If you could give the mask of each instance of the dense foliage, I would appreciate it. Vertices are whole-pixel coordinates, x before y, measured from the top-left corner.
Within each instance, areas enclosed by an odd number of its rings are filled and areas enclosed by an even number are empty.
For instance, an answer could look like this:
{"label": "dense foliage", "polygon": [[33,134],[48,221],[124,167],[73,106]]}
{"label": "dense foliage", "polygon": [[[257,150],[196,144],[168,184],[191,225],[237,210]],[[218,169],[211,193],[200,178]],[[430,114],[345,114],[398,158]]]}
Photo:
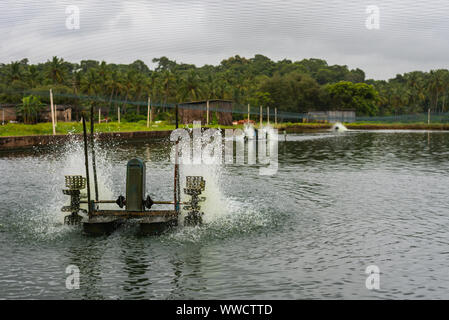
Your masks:
{"label": "dense foliage", "polygon": [[0,103],[12,103],[25,107],[21,100],[28,95],[39,96],[42,103],[49,103],[48,91],[51,87],[55,95],[55,104],[71,104],[75,110],[75,118],[79,117],[79,112],[93,104],[114,114],[119,106],[124,116],[137,121],[146,118],[142,109],[149,97],[161,106],[158,111],[162,117],[168,118],[170,113],[163,105],[180,102],[204,99],[231,99],[243,109],[248,103],[256,108],[260,105],[275,107],[281,112],[303,113],[308,111],[346,109],[356,110],[358,115],[385,115],[426,112],[429,107],[434,111],[446,111],[446,100],[449,87],[449,70],[435,70],[428,73],[417,71],[400,75],[387,81],[365,80],[365,74],[361,69],[349,70],[347,66],[328,65],[326,61],[318,59],[306,59],[299,61],[284,60],[275,62],[262,55],[256,55],[249,59],[237,56],[224,60],[217,66],[207,65],[200,67],[193,65],[175,62],[165,57],[152,59],[156,67],[152,71],[146,64],[139,60],[127,65],[102,62],[91,60],[84,60],[79,63],[72,63],[56,57],[44,63],[30,64],[27,59],[0,65]]}
{"label": "dense foliage", "polygon": [[40,101],[39,97],[34,96],[30,95],[32,96],[27,96],[22,99],[22,103],[18,106],[18,111],[22,118],[24,123],[27,124],[37,123],[39,116],[39,112],[44,109],[44,104]]}

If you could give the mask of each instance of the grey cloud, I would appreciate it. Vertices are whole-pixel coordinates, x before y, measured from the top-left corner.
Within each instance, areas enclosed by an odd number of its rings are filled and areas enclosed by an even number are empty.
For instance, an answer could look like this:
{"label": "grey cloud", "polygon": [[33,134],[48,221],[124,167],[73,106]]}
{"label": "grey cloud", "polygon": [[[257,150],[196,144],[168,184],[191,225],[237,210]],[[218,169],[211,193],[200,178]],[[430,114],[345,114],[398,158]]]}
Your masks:
{"label": "grey cloud", "polygon": [[[368,77],[383,79],[391,77],[395,74],[419,69],[446,68],[449,64],[448,52],[449,44],[445,39],[449,36],[449,22],[445,15],[449,12],[449,2],[441,0],[404,0],[388,1],[384,0],[366,1],[344,0],[289,0],[285,1],[249,0],[208,1],[204,0],[174,1],[50,1],[21,1],[0,2],[0,61],[5,62],[28,57],[33,62],[44,61],[55,54],[69,60],[94,59],[125,63],[140,59],[150,64],[153,57],[165,55],[175,60],[199,65],[219,63],[223,59],[236,54],[251,56],[258,53],[277,59],[287,58],[293,60],[314,57],[326,59],[330,64],[346,64],[351,68],[359,67],[366,71]],[[76,31],[65,29],[65,6],[74,4],[79,6],[81,11],[81,29]],[[365,25],[367,5],[377,5],[380,9],[380,30],[366,30]]]}

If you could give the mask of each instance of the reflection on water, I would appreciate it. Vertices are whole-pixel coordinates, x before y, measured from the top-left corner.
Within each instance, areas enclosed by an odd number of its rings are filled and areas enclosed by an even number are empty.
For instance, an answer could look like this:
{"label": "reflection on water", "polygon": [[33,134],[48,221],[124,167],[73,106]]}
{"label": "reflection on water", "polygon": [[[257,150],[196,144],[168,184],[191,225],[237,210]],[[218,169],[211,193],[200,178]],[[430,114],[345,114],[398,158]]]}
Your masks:
{"label": "reflection on water", "polygon": [[[145,237],[138,234],[138,226],[130,224],[107,237],[94,238],[83,235],[80,229],[64,226],[59,208],[67,201],[62,194],[64,174],[83,173],[82,146],[75,142],[50,149],[38,149],[15,153],[0,153],[1,186],[0,229],[0,298],[134,299],[257,298],[289,299],[314,298],[449,298],[447,270],[449,255],[448,186],[449,134],[444,132],[359,132],[350,130],[339,134],[331,132],[288,135],[279,139],[279,172],[274,176],[260,176],[257,165],[228,166],[212,170],[208,174],[209,183],[208,202],[204,206],[207,224],[203,227],[189,228],[181,227],[161,236]],[[170,198],[173,174],[169,156],[170,144],[166,141],[129,143],[101,144],[97,152],[102,197],[115,197],[123,192],[126,161],[133,157],[142,157],[147,163],[147,189],[153,198]],[[365,288],[365,267],[376,264],[381,270],[381,291],[371,291]],[[72,264],[77,265],[81,273],[80,290],[65,289],[66,267]]]}

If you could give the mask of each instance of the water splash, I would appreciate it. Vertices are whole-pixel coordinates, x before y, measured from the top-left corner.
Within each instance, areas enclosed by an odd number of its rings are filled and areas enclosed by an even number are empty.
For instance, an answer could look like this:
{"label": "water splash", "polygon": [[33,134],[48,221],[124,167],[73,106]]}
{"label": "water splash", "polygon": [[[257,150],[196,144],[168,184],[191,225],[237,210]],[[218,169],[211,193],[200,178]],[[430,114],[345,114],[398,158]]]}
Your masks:
{"label": "water splash", "polygon": [[[255,231],[261,228],[272,226],[275,216],[266,211],[257,210],[250,201],[243,203],[241,200],[234,197],[227,196],[223,190],[222,186],[231,183],[225,173],[225,167],[221,165],[182,165],[180,170],[181,174],[181,188],[185,187],[185,177],[191,175],[203,176],[206,182],[205,190],[202,195],[206,199],[201,204],[201,211],[204,212],[203,219],[204,225],[196,227],[182,227],[177,230],[166,235],[171,240],[178,242],[199,242],[225,238],[234,235],[240,235]],[[180,218],[181,226],[186,214],[187,213],[183,212]],[[185,201],[190,200],[186,195],[182,195],[180,200]]]}
{"label": "water splash", "polygon": [[246,137],[250,140],[252,140],[256,138],[256,134],[254,126],[250,123],[245,123],[243,132],[244,130],[245,137]]}
{"label": "water splash", "polygon": [[344,132],[348,130],[341,122],[338,122],[336,123],[332,126],[331,131],[336,132]]}
{"label": "water splash", "polygon": [[[69,204],[69,197],[63,195],[61,190],[65,187],[64,175],[80,175],[85,176],[84,152],[83,143],[78,137],[74,136],[64,145],[55,146],[51,152],[42,152],[37,156],[26,159],[35,164],[35,169],[29,169],[36,171],[32,180],[37,181],[42,178],[42,172],[45,172],[46,180],[43,187],[39,189],[43,196],[44,201],[37,203],[23,203],[18,200],[17,214],[9,220],[10,225],[21,238],[47,240],[53,240],[59,238],[64,238],[75,233],[82,234],[81,229],[63,225],[65,213],[61,213],[61,207]],[[171,234],[174,238],[183,241],[196,241],[200,239],[220,238],[235,234],[246,233],[258,228],[269,226],[271,222],[270,217],[255,208],[250,200],[243,203],[241,199],[227,196],[221,187],[230,185],[229,177],[224,173],[226,168],[222,165],[201,165],[181,165],[180,171],[181,193],[181,201],[189,200],[183,193],[186,175],[202,175],[206,181],[206,187],[203,195],[207,200],[201,203],[204,225],[198,228],[186,227],[182,225],[185,215],[184,211],[180,218],[180,227]],[[109,200],[114,199],[118,196],[117,187],[122,193],[125,182],[125,169],[126,163],[123,163],[123,170],[119,170],[116,164],[116,151],[125,153],[112,144],[96,143],[96,159],[100,200]],[[172,190],[172,181],[165,180],[169,177],[173,178],[173,166],[165,161],[158,158],[156,163],[148,164],[148,168],[154,167],[158,174],[151,170],[147,170],[147,175],[154,175],[158,178],[146,179],[154,184],[150,188],[157,191],[159,197],[165,200]],[[102,209],[117,209],[116,204],[106,204],[101,206]],[[93,175],[91,170],[91,194],[94,195]],[[158,149],[163,154],[168,158],[168,150]],[[137,148],[134,156],[142,156]],[[168,193],[161,194],[161,189]],[[130,154],[127,148],[126,154]],[[18,164],[19,168],[24,164]],[[82,208],[87,209],[85,204]]]}
{"label": "water splash", "polygon": [[[205,197],[205,201],[201,203],[202,212],[207,212],[202,219],[207,223],[213,221],[227,212],[227,202],[220,188],[221,170],[221,166],[217,165],[203,165],[181,165],[180,169],[181,191],[184,189],[187,176],[202,176],[206,182],[206,186],[204,191],[201,196]],[[181,192],[181,202],[182,201],[188,201],[189,197]],[[185,217],[185,213],[183,212],[181,221]]]}
{"label": "water splash", "polygon": [[[84,151],[82,141],[73,134],[65,144],[52,146],[50,151],[37,151],[35,156],[26,159],[26,166],[21,162],[17,164],[21,170],[31,170],[27,174],[33,184],[33,188],[44,195],[44,201],[38,202],[19,201],[16,205],[17,212],[9,222],[9,228],[13,229],[18,236],[24,239],[29,238],[33,239],[50,240],[63,236],[68,232],[72,232],[75,228],[64,225],[64,217],[67,213],[61,213],[61,207],[69,205],[70,199],[61,192],[65,187],[64,175],[80,175],[85,176]],[[102,198],[109,199],[113,194],[109,186],[112,186],[110,175],[112,171],[112,165],[105,156],[106,149],[100,146],[96,146],[96,156],[99,193]],[[91,194],[93,194],[94,186],[93,179],[91,179]],[[45,173],[45,180],[42,180],[42,173]],[[87,205],[81,205],[81,208],[87,209]],[[82,192],[86,192],[85,188]]]}

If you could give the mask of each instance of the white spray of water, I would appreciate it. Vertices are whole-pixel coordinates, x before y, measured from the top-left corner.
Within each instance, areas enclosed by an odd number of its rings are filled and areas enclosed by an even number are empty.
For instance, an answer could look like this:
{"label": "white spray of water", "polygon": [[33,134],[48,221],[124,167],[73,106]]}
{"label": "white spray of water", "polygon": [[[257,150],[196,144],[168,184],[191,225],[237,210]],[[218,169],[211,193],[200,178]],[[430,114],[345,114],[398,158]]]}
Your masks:
{"label": "white spray of water", "polygon": [[[201,196],[205,198],[205,201],[200,203],[204,224],[200,227],[185,227],[181,228],[176,232],[170,233],[169,238],[183,242],[196,242],[201,240],[225,237],[231,234],[239,234],[246,233],[258,228],[270,226],[272,220],[270,216],[267,212],[256,209],[250,201],[243,202],[236,197],[228,196],[224,190],[229,187],[230,183],[236,183],[232,178],[227,176],[224,164],[219,163],[206,165],[205,163],[196,165],[190,164],[180,164],[181,184],[181,201],[187,201],[191,198],[183,193],[186,176],[202,176],[206,182],[205,190]],[[180,220],[182,226],[184,219],[187,213],[183,211]],[[267,134],[267,139],[271,138],[271,134]],[[272,128],[265,128],[267,133]]]}
{"label": "white spray of water", "polygon": [[[59,163],[61,164],[60,169],[56,169],[54,174],[64,177],[66,175],[80,175],[86,178],[86,173],[83,142],[79,141],[73,141],[65,146],[64,155],[64,159]],[[96,158],[96,165],[98,188],[98,192],[100,200],[108,199],[107,200],[115,199],[113,191],[108,187],[112,185],[112,183],[110,175],[112,171],[112,167],[111,163],[107,161],[104,155],[104,151],[100,146],[96,146],[95,150]],[[89,162],[90,184],[90,192],[93,200],[95,197],[95,188],[92,164],[92,155],[89,149]],[[102,204],[102,209],[109,209],[114,204]],[[63,223],[64,214],[60,214],[58,221]],[[87,210],[87,204],[81,204],[80,208]],[[66,196],[65,206],[70,203],[70,199]],[[87,187],[80,192],[87,194]],[[64,183],[60,187],[61,189],[65,188]]]}
{"label": "white spray of water", "polygon": [[344,132],[348,130],[341,122],[338,122],[336,123],[332,126],[331,131],[338,132]]}
{"label": "white spray of water", "polygon": [[[38,175],[42,177],[38,183],[43,184],[41,189],[45,199],[39,203],[35,207],[20,209],[11,226],[20,230],[20,236],[25,237],[36,237],[49,240],[65,234],[66,232],[70,232],[73,228],[63,225],[65,216],[70,213],[60,211],[62,207],[70,204],[70,197],[62,193],[62,189],[66,189],[64,175],[78,175],[85,176],[84,153],[82,142],[72,136],[71,140],[67,143],[61,146],[56,146],[52,152],[40,155],[34,160],[40,163],[37,167],[41,170]],[[98,167],[98,182],[100,195],[107,197],[113,193],[108,189],[109,181],[110,165],[102,154],[102,149],[98,148],[98,155],[97,159]],[[92,191],[94,189],[92,180]],[[82,192],[86,193],[86,188]]]}
{"label": "white spray of water", "polygon": [[[189,200],[188,196],[184,195],[183,190],[186,176],[203,176],[206,181],[206,188],[202,195],[207,199],[201,203],[201,210],[204,214],[203,219],[204,223],[203,227],[182,227],[186,212],[183,212],[180,218],[181,228],[172,235],[178,240],[185,241],[193,241],[216,236],[224,236],[235,231],[239,233],[253,230],[255,228],[266,226],[270,224],[269,217],[255,209],[250,202],[243,203],[235,198],[227,196],[222,190],[222,186],[228,186],[227,178],[223,176],[224,168],[223,164],[205,165],[180,165],[181,201]],[[33,215],[32,234],[39,234],[47,239],[53,238],[67,231],[71,233],[72,227],[63,226],[64,216],[68,214],[60,211],[61,207],[69,204],[70,200],[68,196],[62,194],[61,190],[65,188],[64,175],[78,175],[85,176],[84,150],[82,141],[74,139],[58,150],[61,156],[56,159],[51,155],[45,157],[48,161],[49,182],[52,186],[52,192],[54,196],[46,205],[39,209],[40,214]],[[106,155],[111,146],[96,145],[96,158],[99,193],[101,200],[113,200],[118,196],[113,190],[113,175],[117,174],[117,169]],[[92,198],[94,195],[94,187],[92,169],[90,165],[91,191]],[[114,203],[107,205],[101,205],[101,209],[118,209]],[[82,208],[87,209],[86,204]],[[86,192],[86,188],[82,192]]]}
{"label": "white spray of water", "polygon": [[[195,176],[203,176],[206,182],[205,190],[201,196],[205,197],[205,201],[200,203],[203,214],[203,225],[194,227],[183,227],[167,235],[170,239],[181,242],[192,242],[207,241],[216,238],[228,237],[232,234],[241,234],[246,233],[258,228],[269,226],[271,223],[270,217],[264,212],[255,209],[250,201],[243,203],[237,199],[226,195],[221,188],[227,183],[227,179],[224,175],[224,167],[221,165],[181,165],[181,187],[184,188],[185,184],[185,177],[190,175]],[[183,194],[180,200],[185,201],[189,200],[189,196]],[[186,212],[182,212],[180,220],[182,226]]]}
{"label": "white spray of water", "polygon": [[[213,221],[224,215],[228,212],[226,199],[220,189],[220,179],[221,173],[220,166],[212,164],[208,165],[200,164],[202,165],[182,165],[180,169],[181,175],[181,191],[185,187],[186,177],[189,176],[202,176],[206,182],[206,186],[204,191],[201,196],[205,197],[205,201],[200,203],[201,207],[201,211],[206,212],[202,219],[206,223]],[[182,201],[188,201],[190,197],[182,193],[181,198]],[[181,218],[185,217],[185,213],[183,213]]]}
{"label": "white spray of water", "polygon": [[251,140],[256,138],[256,133],[254,127],[251,123],[245,123],[244,126],[244,133],[247,138]]}

